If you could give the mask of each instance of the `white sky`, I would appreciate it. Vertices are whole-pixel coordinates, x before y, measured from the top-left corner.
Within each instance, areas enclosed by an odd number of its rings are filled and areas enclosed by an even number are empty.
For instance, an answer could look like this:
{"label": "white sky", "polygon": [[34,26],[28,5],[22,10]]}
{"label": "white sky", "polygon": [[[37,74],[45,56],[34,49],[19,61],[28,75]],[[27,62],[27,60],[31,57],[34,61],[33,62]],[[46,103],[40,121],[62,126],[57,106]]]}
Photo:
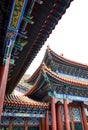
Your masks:
{"label": "white sky", "polygon": [[41,50],[36,57],[26,72],[26,74],[32,74],[37,68],[40,64],[43,58],[45,50],[48,44],[50,48],[58,54],[64,53],[64,57],[68,58],[70,60],[76,61],[84,64],[88,64],[88,35],[87,37],[88,31],[88,13],[87,15],[88,9],[88,0],[74,0],[71,4],[69,8],[68,8],[66,12],[62,17],[55,29],[54,29],[52,33]]}

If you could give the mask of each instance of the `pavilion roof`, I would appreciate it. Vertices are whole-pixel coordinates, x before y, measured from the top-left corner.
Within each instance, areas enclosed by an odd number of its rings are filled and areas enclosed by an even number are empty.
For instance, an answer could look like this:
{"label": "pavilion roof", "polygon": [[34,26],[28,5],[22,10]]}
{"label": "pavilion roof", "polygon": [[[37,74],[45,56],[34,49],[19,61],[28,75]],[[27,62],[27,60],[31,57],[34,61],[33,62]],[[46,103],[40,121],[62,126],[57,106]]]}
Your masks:
{"label": "pavilion roof", "polygon": [[20,95],[22,96],[14,95],[7,95],[5,96],[4,105],[16,106],[21,107],[25,107],[38,108],[43,108],[47,109],[48,108],[48,104],[47,103],[39,102],[29,98],[26,96]]}
{"label": "pavilion roof", "polygon": [[52,50],[48,47],[47,47],[44,58],[43,59],[40,65],[35,71],[32,75],[33,76],[31,76],[26,80],[24,81],[26,82],[30,84],[31,84],[35,83],[38,77],[38,76],[41,72],[42,69],[43,71],[43,69],[53,76],[54,77],[58,78],[56,77],[58,77],[59,80],[63,80],[63,82],[66,82],[80,86],[80,85],[84,85],[87,86],[88,84],[87,85],[88,81],[87,80],[83,80],[83,78],[78,78],[75,76],[73,76],[66,74],[61,75],[59,72],[59,76],[57,73],[53,72],[53,71],[50,66],[50,60],[54,61],[54,63],[56,63],[58,67],[59,65],[59,63],[68,65],[69,64],[70,66],[74,66],[75,68],[77,67],[82,69],[86,71],[88,71],[88,65],[82,64],[68,59],[63,57],[64,56],[61,56],[57,54]]}

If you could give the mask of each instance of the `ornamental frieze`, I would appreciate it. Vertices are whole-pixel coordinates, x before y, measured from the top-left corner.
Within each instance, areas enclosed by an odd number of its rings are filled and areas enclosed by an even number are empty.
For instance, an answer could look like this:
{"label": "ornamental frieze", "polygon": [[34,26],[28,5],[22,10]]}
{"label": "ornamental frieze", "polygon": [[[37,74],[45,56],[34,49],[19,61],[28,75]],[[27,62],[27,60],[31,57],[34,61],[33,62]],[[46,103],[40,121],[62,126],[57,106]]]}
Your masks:
{"label": "ornamental frieze", "polygon": [[18,23],[18,19],[19,20],[22,9],[24,4],[24,0],[16,0],[14,9],[12,18],[10,26],[17,28],[16,27]]}

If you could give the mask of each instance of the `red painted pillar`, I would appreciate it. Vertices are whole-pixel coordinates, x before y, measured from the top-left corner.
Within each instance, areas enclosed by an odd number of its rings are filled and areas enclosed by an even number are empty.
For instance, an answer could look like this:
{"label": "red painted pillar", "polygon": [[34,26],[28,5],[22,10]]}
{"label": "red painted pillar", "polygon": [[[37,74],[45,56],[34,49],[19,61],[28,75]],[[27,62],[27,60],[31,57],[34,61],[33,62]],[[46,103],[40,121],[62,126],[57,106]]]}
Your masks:
{"label": "red painted pillar", "polygon": [[45,118],[41,118],[41,130],[45,130]]}
{"label": "red painted pillar", "polygon": [[49,114],[47,109],[46,113],[45,124],[46,127],[44,128],[47,130],[49,130],[49,117],[48,113]]}
{"label": "red painted pillar", "polygon": [[11,118],[10,116],[9,122],[9,126],[8,130],[12,130],[13,120],[12,116]]}
{"label": "red painted pillar", "polygon": [[63,130],[62,119],[61,109],[61,105],[59,104],[57,104],[57,130]]}
{"label": "red painted pillar", "polygon": [[88,130],[87,121],[85,112],[84,107],[82,104],[81,108],[82,118],[83,122],[84,130]]}
{"label": "red painted pillar", "polygon": [[29,119],[27,118],[25,118],[25,128],[23,129],[28,130],[28,123]]}
{"label": "red painted pillar", "polygon": [[70,130],[70,126],[68,116],[68,106],[67,101],[68,100],[64,99],[64,118],[65,122],[66,130]]}
{"label": "red painted pillar", "polygon": [[8,58],[5,65],[0,66],[0,120],[1,118],[1,117],[3,106],[4,99],[6,87],[7,79],[8,75],[9,61],[11,59]]}
{"label": "red painted pillar", "polygon": [[51,98],[51,111],[52,123],[52,130],[56,130],[57,129],[56,126],[56,114],[55,103],[55,99],[53,98]]}

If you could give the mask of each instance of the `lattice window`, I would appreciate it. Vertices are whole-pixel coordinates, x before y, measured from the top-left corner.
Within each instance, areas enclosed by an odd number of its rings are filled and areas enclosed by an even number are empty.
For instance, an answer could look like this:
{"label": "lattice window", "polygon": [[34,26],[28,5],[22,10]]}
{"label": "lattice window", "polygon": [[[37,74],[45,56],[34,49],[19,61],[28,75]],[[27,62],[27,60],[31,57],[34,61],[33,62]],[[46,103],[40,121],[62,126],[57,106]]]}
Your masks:
{"label": "lattice window", "polygon": [[9,118],[7,117],[2,117],[1,121],[0,122],[1,125],[9,125]]}
{"label": "lattice window", "polygon": [[21,125],[24,125],[25,121],[25,118],[22,118],[18,117],[13,119],[13,124],[15,125],[19,125],[17,124]]}
{"label": "lattice window", "polygon": [[28,124],[31,125],[39,125],[40,123],[40,118],[30,118]]}
{"label": "lattice window", "polygon": [[73,108],[72,111],[74,121],[80,121],[81,120],[80,113],[80,109],[78,108]]}

